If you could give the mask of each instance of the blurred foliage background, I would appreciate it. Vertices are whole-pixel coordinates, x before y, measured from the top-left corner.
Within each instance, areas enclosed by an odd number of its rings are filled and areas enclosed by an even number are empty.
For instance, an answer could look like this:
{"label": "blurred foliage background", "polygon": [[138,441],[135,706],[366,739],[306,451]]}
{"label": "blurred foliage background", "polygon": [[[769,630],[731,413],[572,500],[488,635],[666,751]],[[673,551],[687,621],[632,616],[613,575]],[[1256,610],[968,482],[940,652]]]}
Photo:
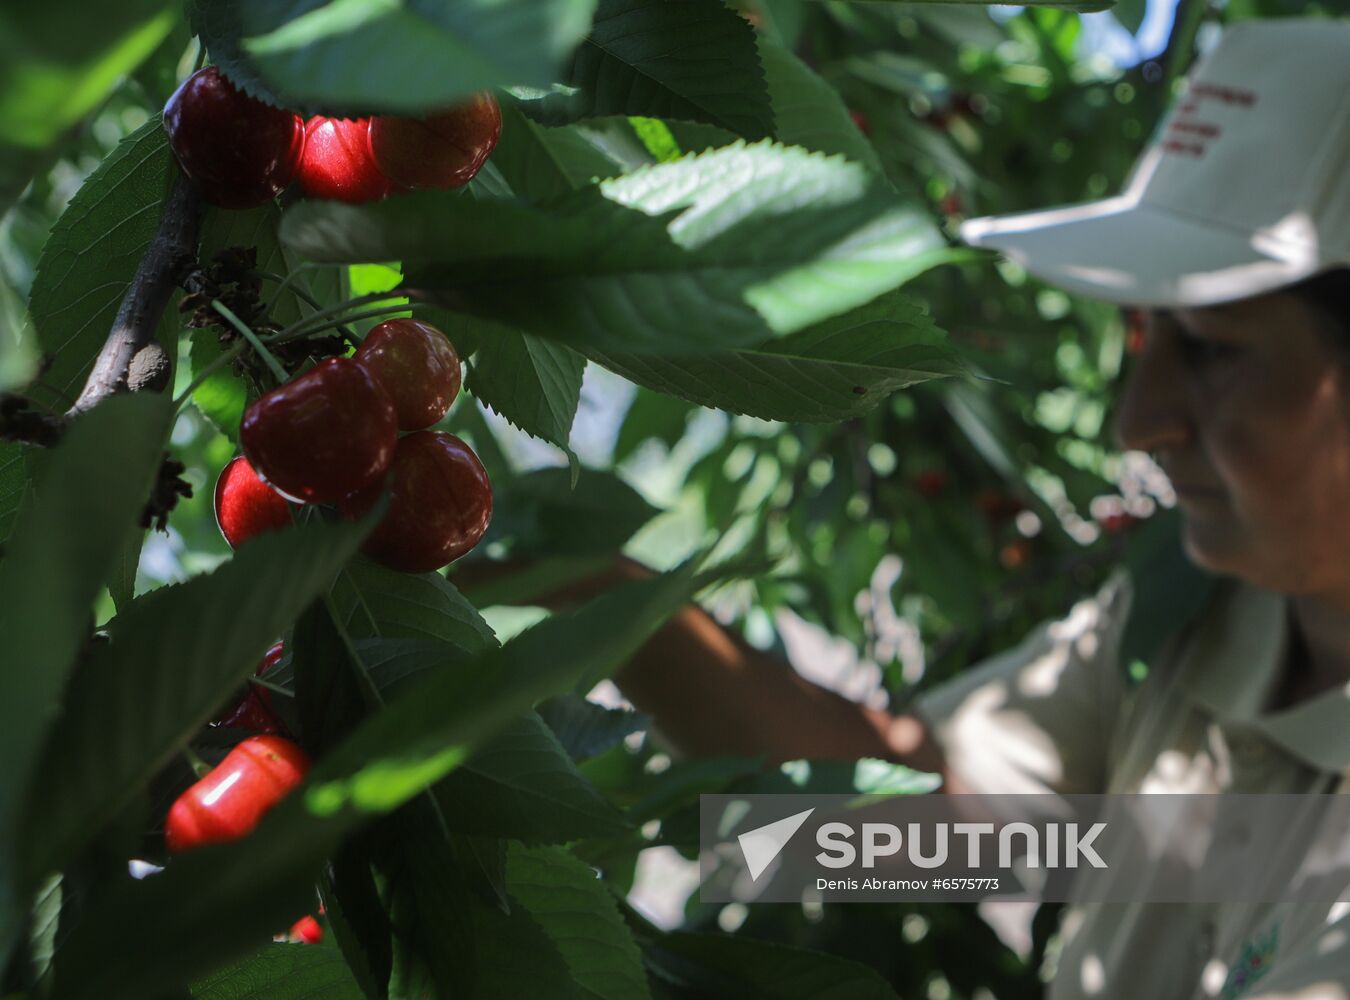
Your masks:
{"label": "blurred foliage background", "polygon": [[[896,395],[864,417],[836,425],[793,425],[727,415],[649,392],[591,365],[571,441],[584,467],[614,472],[660,513],[626,544],[628,554],[667,568],[714,539],[731,549],[752,542],[781,565],[773,576],[721,590],[709,609],[760,648],[776,648],[816,680],[856,697],[895,704],[1018,641],[1029,629],[1095,587],[1172,503],[1165,482],[1142,455],[1120,455],[1111,437],[1112,402],[1129,358],[1127,320],[1115,308],[1063,294],[1008,264],[981,259],[934,269],[907,285],[975,365],[998,381],[939,380]],[[1243,18],[1346,13],[1345,4],[1262,0],[1125,0],[1111,13],[1083,15],[1042,8],[740,0],[735,5],[760,29],[791,48],[843,95],[896,187],[927,203],[953,239],[961,219],[1091,200],[1117,192],[1188,65],[1222,24]],[[1032,997],[1053,969],[1053,907],[1043,907],[1033,923],[995,920],[1003,937],[969,906],[701,907],[689,892],[692,853],[664,848],[631,858],[632,901],[659,922],[792,942],[858,959],[879,968],[904,997]],[[0,327],[12,334],[48,231],[82,181],[119,140],[144,123],[193,64],[197,52],[181,24],[127,44],[154,44],[154,52],[84,127],[62,141],[0,221]],[[602,556],[625,526],[594,523],[618,501],[580,491],[526,525],[511,517],[513,490],[543,495],[568,458],[464,397],[449,425],[472,441],[502,490],[492,541],[479,555]],[[203,572],[229,557],[212,517],[212,481],[234,446],[194,410],[182,414],[172,439],[195,491],[141,555],[138,591]],[[646,775],[686,771],[685,787],[713,790],[738,768],[670,761],[649,740],[633,737],[585,765],[585,775],[619,799],[640,799]],[[643,120],[597,125],[594,139],[615,157],[640,160],[660,154]],[[485,612],[503,638],[544,612],[496,607]],[[379,276],[353,274],[358,291]],[[676,131],[686,149],[698,136]]]}

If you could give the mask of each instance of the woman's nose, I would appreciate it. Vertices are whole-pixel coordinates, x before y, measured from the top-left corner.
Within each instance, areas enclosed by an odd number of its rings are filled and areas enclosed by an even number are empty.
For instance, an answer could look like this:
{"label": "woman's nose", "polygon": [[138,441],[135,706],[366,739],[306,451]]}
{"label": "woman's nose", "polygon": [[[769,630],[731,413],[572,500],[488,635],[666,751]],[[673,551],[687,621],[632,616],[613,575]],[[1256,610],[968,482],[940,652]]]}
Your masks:
{"label": "woman's nose", "polygon": [[1127,378],[1114,420],[1114,434],[1119,445],[1125,449],[1155,453],[1175,450],[1186,442],[1192,432],[1184,365],[1171,338],[1152,330],[1145,337],[1142,350],[1136,355],[1133,367]]}

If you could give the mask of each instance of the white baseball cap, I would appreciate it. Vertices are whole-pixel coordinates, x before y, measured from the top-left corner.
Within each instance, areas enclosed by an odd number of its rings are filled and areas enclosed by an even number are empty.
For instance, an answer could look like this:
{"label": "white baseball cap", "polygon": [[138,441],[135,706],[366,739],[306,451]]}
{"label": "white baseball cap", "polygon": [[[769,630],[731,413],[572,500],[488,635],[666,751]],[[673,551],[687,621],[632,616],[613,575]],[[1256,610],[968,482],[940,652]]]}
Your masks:
{"label": "white baseball cap", "polygon": [[1240,22],[1229,27],[1188,76],[1187,85],[1133,169],[1125,193],[1105,200],[1006,216],[968,219],[959,234],[970,245],[995,248],[1047,283],[1100,300],[1139,306],[1204,306],[1265,293],[1350,261],[1350,20],[1298,19]]}

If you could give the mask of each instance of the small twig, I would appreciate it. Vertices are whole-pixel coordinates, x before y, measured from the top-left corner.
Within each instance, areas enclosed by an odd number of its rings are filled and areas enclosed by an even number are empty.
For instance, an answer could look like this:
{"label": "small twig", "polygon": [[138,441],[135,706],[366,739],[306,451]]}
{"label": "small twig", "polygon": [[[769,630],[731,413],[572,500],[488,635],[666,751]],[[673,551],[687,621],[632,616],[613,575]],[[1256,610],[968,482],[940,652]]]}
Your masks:
{"label": "small twig", "polygon": [[108,337],[80,394],[65,416],[72,417],[84,413],[115,393],[125,391],[133,357],[154,340],[157,326],[176,284],[176,278],[183,261],[192,257],[197,247],[203,204],[194,187],[180,176],[176,181],[164,207],[158,230],[141,262],[120,307]]}

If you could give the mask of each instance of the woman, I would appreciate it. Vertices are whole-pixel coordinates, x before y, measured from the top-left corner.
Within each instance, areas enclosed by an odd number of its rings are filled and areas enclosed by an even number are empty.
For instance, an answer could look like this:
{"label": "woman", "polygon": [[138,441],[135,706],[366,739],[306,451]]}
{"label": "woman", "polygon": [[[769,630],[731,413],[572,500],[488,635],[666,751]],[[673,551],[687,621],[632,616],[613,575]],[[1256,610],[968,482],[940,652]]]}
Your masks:
{"label": "woman", "polygon": [[[683,753],[766,754],[770,759],[882,757],[943,775],[947,791],[1050,792],[1320,793],[1350,788],[1350,783],[1350,410],[1350,104],[1350,23],[1299,19],[1234,25],[1204,59],[1138,164],[1126,194],[1099,203],[967,223],[961,233],[970,243],[997,248],[1038,276],[1072,291],[1145,310],[1147,333],[1120,406],[1116,430],[1124,447],[1152,453],[1177,488],[1188,558],[1222,579],[1204,613],[1168,641],[1143,684],[1131,690],[1116,656],[1133,595],[1123,571],[1063,619],[1040,627],[1021,644],[918,699],[914,712],[895,714],[858,705],[817,687],[723,631],[701,611],[687,608],[614,679],[669,744]],[[1053,998],[1345,997],[1350,994],[1350,919],[1339,905],[1078,905],[1066,908]]]}

